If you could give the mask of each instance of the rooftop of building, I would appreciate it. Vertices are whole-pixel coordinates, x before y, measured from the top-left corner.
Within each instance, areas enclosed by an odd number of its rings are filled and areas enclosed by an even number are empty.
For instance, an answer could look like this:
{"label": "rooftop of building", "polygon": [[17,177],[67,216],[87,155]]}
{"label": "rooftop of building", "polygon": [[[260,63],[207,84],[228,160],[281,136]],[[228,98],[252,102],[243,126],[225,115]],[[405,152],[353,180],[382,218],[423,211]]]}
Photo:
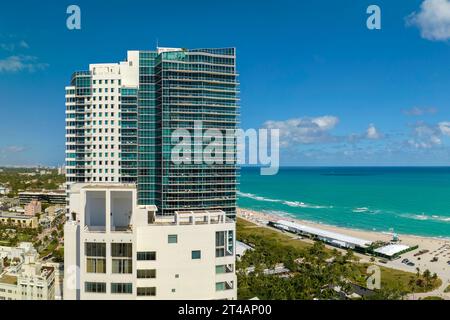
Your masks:
{"label": "rooftop of building", "polygon": [[102,184],[98,183],[100,184],[79,184],[81,185],[81,189],[136,189],[136,185],[135,184],[113,183]]}
{"label": "rooftop of building", "polygon": [[55,272],[55,268],[51,266],[43,266],[39,259],[39,255],[36,250],[30,242],[22,242],[16,247],[0,247],[3,251],[2,258],[7,258],[7,263],[0,277],[0,283],[9,284],[13,285],[17,284],[19,278],[37,278],[37,280],[47,280]]}
{"label": "rooftop of building", "polygon": [[12,285],[16,285],[17,283],[17,276],[15,276],[4,273],[3,275],[0,275],[0,283]]}
{"label": "rooftop of building", "polygon": [[299,232],[300,232],[328,239],[355,245],[360,247],[365,248],[369,247],[372,243],[372,241],[364,239],[354,237],[343,234],[322,229],[310,226],[304,225],[289,221],[285,220],[279,220],[275,223],[282,227],[291,228]]}
{"label": "rooftop of building", "polygon": [[411,248],[407,245],[399,244],[390,244],[376,249],[374,250],[376,253],[391,257],[404,251],[409,249]]}
{"label": "rooftop of building", "polygon": [[154,225],[198,225],[211,224],[228,223],[232,223],[235,221],[232,219],[227,217],[225,212],[221,210],[198,210],[194,211],[176,211],[174,215],[169,215],[165,216],[161,215],[155,215],[154,220]]}
{"label": "rooftop of building", "polygon": [[67,192],[64,190],[60,189],[57,189],[53,190],[30,190],[19,192],[19,196],[22,195],[28,195],[45,194],[54,194],[63,195]]}
{"label": "rooftop of building", "polygon": [[22,214],[18,214],[14,212],[0,212],[0,218],[4,218],[21,219],[25,219],[30,220],[28,219],[33,219],[35,218],[34,216],[30,216]]}

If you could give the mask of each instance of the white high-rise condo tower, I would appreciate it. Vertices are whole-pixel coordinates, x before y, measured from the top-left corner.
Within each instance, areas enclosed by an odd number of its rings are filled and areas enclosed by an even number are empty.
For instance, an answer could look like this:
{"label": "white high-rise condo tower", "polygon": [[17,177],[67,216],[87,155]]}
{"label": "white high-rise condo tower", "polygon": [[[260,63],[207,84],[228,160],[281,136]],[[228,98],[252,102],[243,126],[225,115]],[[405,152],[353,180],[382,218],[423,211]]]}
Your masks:
{"label": "white high-rise condo tower", "polygon": [[[226,163],[174,163],[171,158],[172,149],[178,143],[172,139],[172,133],[179,128],[192,133],[199,121],[204,129],[219,130],[224,136],[231,130],[238,129],[238,87],[234,48],[206,49],[159,48],[154,51],[128,51],[127,60],[119,63],[91,64],[88,71],[75,72],[66,91],[66,143],[67,211],[68,221],[65,226],[65,266],[64,299],[237,299],[235,267],[235,224],[237,175],[235,142],[226,141],[229,145]],[[192,150],[198,150],[198,141],[192,140]],[[209,142],[203,141],[202,150]]]}

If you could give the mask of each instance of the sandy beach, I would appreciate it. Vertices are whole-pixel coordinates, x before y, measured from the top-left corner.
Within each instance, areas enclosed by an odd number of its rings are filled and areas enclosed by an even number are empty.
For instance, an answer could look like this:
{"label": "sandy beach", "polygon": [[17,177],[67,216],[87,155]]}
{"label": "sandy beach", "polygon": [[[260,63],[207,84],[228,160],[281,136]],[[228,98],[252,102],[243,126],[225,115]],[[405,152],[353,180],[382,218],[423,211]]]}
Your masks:
{"label": "sandy beach", "polygon": [[[450,300],[450,293],[443,293],[444,289],[450,285],[450,265],[446,262],[450,261],[450,240],[446,239],[432,238],[410,235],[399,234],[398,236],[402,244],[413,246],[418,245],[419,249],[403,254],[400,259],[393,260],[381,265],[405,271],[416,272],[416,268],[420,268],[421,271],[428,269],[433,273],[437,273],[442,280],[443,284],[440,288],[432,292],[424,294],[416,294],[413,298],[418,298],[422,296],[436,295]],[[339,227],[297,219],[291,217],[275,215],[242,208],[238,208],[237,215],[240,217],[258,224],[263,225],[269,221],[274,221],[282,219],[339,233],[364,239],[374,241],[384,241],[389,242],[392,238],[392,234],[379,232],[361,230]],[[405,258],[413,262],[416,266],[408,266],[400,262]],[[413,255],[422,250],[428,250],[430,251],[417,257]],[[369,261],[369,257],[360,255],[360,259]],[[434,262],[430,261],[435,257],[439,259]]]}

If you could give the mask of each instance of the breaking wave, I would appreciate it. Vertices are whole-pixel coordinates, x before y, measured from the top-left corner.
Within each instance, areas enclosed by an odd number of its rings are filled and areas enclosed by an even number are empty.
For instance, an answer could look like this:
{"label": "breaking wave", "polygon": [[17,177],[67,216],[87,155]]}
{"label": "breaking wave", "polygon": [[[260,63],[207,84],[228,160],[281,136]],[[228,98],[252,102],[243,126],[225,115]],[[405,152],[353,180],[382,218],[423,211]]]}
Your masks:
{"label": "breaking wave", "polygon": [[274,202],[281,203],[288,206],[292,207],[296,207],[314,209],[322,209],[333,208],[333,206],[326,206],[310,204],[298,201],[288,201],[277,199],[273,199],[260,196],[250,193],[237,192],[240,197],[250,198],[259,201]]}
{"label": "breaking wave", "polygon": [[431,215],[419,214],[402,214],[401,216],[405,218],[423,221],[433,221],[446,222],[450,222],[450,217],[446,216]]}
{"label": "breaking wave", "polygon": [[381,210],[368,209],[370,208],[367,207],[357,207],[352,209],[352,212],[357,213],[376,214],[381,212]]}

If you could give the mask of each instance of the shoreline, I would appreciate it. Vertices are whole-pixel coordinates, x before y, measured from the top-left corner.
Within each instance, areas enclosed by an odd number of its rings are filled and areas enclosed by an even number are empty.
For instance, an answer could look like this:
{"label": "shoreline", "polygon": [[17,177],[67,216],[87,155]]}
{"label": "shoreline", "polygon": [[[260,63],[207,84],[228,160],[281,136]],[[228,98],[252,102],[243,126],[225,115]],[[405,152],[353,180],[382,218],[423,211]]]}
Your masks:
{"label": "shoreline", "polygon": [[[403,254],[398,258],[381,263],[379,258],[372,262],[369,255],[354,253],[359,257],[361,262],[374,263],[381,266],[408,272],[416,273],[418,267],[421,273],[428,269],[432,273],[436,273],[442,281],[442,285],[431,292],[410,295],[413,298],[423,297],[431,295],[436,295],[448,300],[450,297],[450,292],[444,293],[445,289],[450,285],[450,239],[401,234],[397,234],[401,243],[411,246],[419,245],[417,249],[407,252]],[[378,241],[391,242],[393,233],[347,228],[318,223],[300,219],[289,216],[284,216],[238,207],[237,210],[237,216],[265,228],[268,221],[285,220],[329,231],[372,241]],[[409,266],[402,262],[405,258],[414,263],[414,266]],[[421,250],[427,250],[427,252],[418,256],[414,256]],[[439,257],[437,261],[433,261],[435,257]]]}
{"label": "shoreline", "polygon": [[411,234],[386,231],[378,230],[372,230],[353,227],[342,226],[316,221],[307,220],[296,217],[286,212],[286,215],[279,215],[275,213],[262,211],[240,207],[238,207],[237,210],[238,216],[245,212],[251,213],[260,219],[265,220],[285,220],[324,229],[342,233],[355,233],[366,234],[374,236],[381,235],[389,236],[393,236],[394,233],[397,234],[400,239],[413,239],[415,238],[419,240],[433,240],[446,242],[450,243],[450,236],[430,236]]}
{"label": "shoreline", "polygon": [[[418,245],[418,249],[413,250],[403,254],[399,258],[380,263],[380,259],[374,263],[378,265],[413,273],[417,272],[418,267],[422,272],[428,269],[432,273],[436,273],[442,281],[442,286],[433,293],[450,300],[450,292],[444,293],[445,288],[450,285],[450,239],[427,237],[413,235],[397,234],[401,243],[410,246]],[[372,231],[335,226],[313,222],[292,217],[293,216],[284,216],[238,207],[236,216],[264,227],[267,221],[285,220],[329,231],[372,241],[378,241],[391,242],[393,233],[377,231]],[[370,256],[358,254],[362,261],[370,262]],[[401,262],[404,258],[414,263],[414,266],[409,266]],[[418,256],[414,256],[421,250],[427,250],[427,252]],[[433,261],[436,256],[438,261]]]}

